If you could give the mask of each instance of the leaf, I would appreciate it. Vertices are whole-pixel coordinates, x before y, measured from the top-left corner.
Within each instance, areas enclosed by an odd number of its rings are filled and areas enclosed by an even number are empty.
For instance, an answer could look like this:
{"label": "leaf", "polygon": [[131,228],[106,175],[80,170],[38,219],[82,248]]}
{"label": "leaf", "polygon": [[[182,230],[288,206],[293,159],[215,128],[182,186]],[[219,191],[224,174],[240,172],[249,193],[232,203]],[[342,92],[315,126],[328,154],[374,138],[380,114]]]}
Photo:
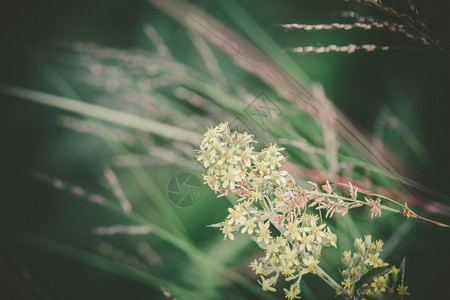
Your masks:
{"label": "leaf", "polygon": [[389,272],[392,268],[392,266],[388,266],[390,267],[382,267],[374,268],[365,273],[355,284],[354,295],[364,284],[369,283],[370,283],[375,276],[380,276],[385,274]]}
{"label": "leaf", "polygon": [[216,228],[222,228],[223,226],[223,222],[221,222],[219,223],[207,225],[207,227]]}
{"label": "leaf", "polygon": [[401,282],[402,286],[404,283],[405,268],[406,266],[406,257],[404,257],[400,266],[401,273],[402,273]]}

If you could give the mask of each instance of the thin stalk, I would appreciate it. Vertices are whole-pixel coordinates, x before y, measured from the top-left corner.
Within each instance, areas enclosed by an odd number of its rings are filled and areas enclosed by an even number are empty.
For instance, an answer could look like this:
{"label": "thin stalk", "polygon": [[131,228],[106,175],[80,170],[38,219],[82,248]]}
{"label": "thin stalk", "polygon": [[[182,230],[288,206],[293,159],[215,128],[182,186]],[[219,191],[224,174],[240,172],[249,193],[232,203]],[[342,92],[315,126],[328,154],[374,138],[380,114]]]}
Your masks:
{"label": "thin stalk", "polygon": [[197,145],[202,139],[200,134],[149,119],[146,119],[138,116],[92,104],[77,100],[17,87],[5,85],[0,85],[0,93],[43,104],[60,109],[77,113],[82,115],[99,119],[124,126],[159,135],[168,138],[186,142],[190,144]]}
{"label": "thin stalk", "polygon": [[[349,202],[358,203],[363,205],[372,206],[368,203],[360,200],[357,200],[350,198],[342,196],[324,193],[315,193],[317,192],[313,193],[316,195],[325,197],[329,198],[340,199]],[[400,210],[396,209],[386,206],[383,205],[382,208],[386,210],[401,214],[401,212]],[[384,198],[383,196],[380,197]]]}
{"label": "thin stalk", "polygon": [[341,286],[330,276],[320,267],[318,265],[316,268],[315,274],[321,278],[324,281],[332,288],[336,290],[340,290],[341,288]]}
{"label": "thin stalk", "polygon": [[378,197],[389,201],[399,206],[403,207],[404,205],[395,200],[390,198],[383,195],[378,194],[374,193],[369,193],[366,195],[371,196]]}

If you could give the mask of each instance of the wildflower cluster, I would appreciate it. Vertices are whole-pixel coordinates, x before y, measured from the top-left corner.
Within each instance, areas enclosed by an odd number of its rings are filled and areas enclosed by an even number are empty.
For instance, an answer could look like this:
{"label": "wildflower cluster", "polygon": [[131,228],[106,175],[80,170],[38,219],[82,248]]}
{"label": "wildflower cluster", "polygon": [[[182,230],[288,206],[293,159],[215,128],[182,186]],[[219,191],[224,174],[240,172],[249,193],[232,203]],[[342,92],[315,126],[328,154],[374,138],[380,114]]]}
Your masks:
{"label": "wildflower cluster", "polygon": [[396,267],[390,266],[379,257],[382,251],[383,242],[380,240],[373,242],[371,235],[366,235],[363,240],[359,238],[355,239],[354,243],[355,251],[344,251],[342,260],[346,267],[341,273],[344,279],[341,283],[342,287],[337,293],[349,297],[358,298],[366,297],[372,299],[394,299],[410,294],[406,291],[408,287],[398,283],[399,279],[398,273],[401,271]]}
{"label": "wildflower cluster", "polygon": [[[288,299],[298,298],[300,291],[300,281],[303,274],[316,272],[320,260],[322,247],[336,246],[337,237],[326,224],[318,224],[319,216],[303,213],[308,199],[308,193],[297,185],[291,175],[287,172],[279,169],[285,158],[280,152],[285,149],[272,145],[256,153],[253,146],[255,142],[251,136],[245,133],[231,132],[227,124],[223,123],[216,127],[208,129],[198,152],[197,158],[207,168],[207,172],[204,176],[206,183],[215,191],[225,195],[232,193],[240,197],[238,204],[228,210],[229,214],[223,222],[219,224],[223,233],[226,238],[234,239],[234,234],[239,231],[243,234],[247,234],[257,242],[261,248],[265,250],[265,256],[254,261],[251,265],[256,274],[260,275],[262,289],[268,291],[275,291],[274,287],[280,275],[284,276],[287,281],[296,281],[285,292]],[[272,234],[273,226],[280,234]]]}
{"label": "wildflower cluster", "polygon": [[325,224],[317,224],[318,220],[318,216],[304,213],[301,217],[290,223],[287,222],[277,227],[280,230],[281,234],[275,237],[270,230],[270,222],[258,222],[258,230],[256,230],[256,234],[252,236],[265,252],[265,256],[253,261],[250,266],[261,279],[262,290],[275,291],[274,287],[280,275],[284,277],[286,281],[293,281],[289,290],[284,289],[287,299],[294,299],[300,292],[300,282],[303,275],[309,273],[315,273],[318,271],[322,247],[336,246],[335,242],[336,237]]}
{"label": "wildflower cluster", "polygon": [[[287,299],[300,298],[300,283],[302,276],[308,273],[316,274],[340,293],[348,298],[356,291],[355,284],[371,269],[386,266],[379,256],[383,242],[372,243],[370,238],[357,243],[357,251],[354,256],[348,253],[344,257],[348,270],[343,271],[344,280],[342,287],[327,275],[319,265],[323,247],[336,247],[337,237],[317,214],[306,213],[307,206],[314,207],[318,210],[326,210],[326,217],[330,217],[335,213],[346,214],[349,209],[365,205],[371,206],[371,216],[380,215],[381,204],[379,199],[358,200],[358,189],[349,184],[350,197],[338,196],[328,182],[320,187],[316,183],[310,182],[313,187],[311,191],[300,187],[288,172],[279,168],[286,159],[281,153],[283,149],[273,144],[259,152],[254,149],[255,142],[252,136],[246,133],[231,132],[226,122],[208,129],[198,151],[197,158],[207,170],[204,175],[205,183],[222,196],[233,194],[239,197],[238,203],[228,210],[228,215],[224,221],[212,226],[220,228],[225,237],[233,240],[236,233],[247,234],[264,250],[264,256],[253,261],[250,266],[260,278],[259,283],[264,291],[276,292],[275,286],[280,276],[292,283],[289,288],[284,290]],[[376,294],[387,291],[382,277],[376,277],[375,286],[369,285],[363,289]]]}
{"label": "wildflower cluster", "polygon": [[285,158],[279,152],[285,149],[273,145],[259,152],[255,152],[253,145],[257,141],[254,141],[252,136],[246,133],[231,132],[227,123],[223,123],[216,127],[208,129],[200,146],[199,154],[197,158],[208,170],[204,178],[207,184],[215,191],[220,191],[225,194],[232,192],[240,192],[244,198],[252,199],[254,201],[273,193],[274,185],[286,185],[287,181],[287,172],[278,170]]}

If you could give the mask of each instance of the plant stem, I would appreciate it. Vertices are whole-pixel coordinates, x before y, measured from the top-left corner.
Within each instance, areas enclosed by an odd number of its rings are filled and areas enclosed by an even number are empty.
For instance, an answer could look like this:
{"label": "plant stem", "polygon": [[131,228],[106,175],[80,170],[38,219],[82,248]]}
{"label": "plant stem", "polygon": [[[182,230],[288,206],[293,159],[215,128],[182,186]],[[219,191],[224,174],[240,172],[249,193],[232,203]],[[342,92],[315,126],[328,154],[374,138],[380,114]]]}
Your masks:
{"label": "plant stem", "polygon": [[342,287],[319,266],[317,266],[316,269],[315,274],[321,278],[323,280],[331,287],[336,290],[340,290],[341,288]]}
{"label": "plant stem", "polygon": [[[320,196],[331,198],[340,199],[348,202],[361,203],[359,204],[370,206],[370,204],[366,202],[358,200],[354,200],[354,199],[342,196],[340,196],[332,194],[322,193],[316,192],[313,194]],[[388,206],[383,205],[382,208],[385,210],[391,211],[397,213],[401,213],[401,211],[397,209],[392,208]],[[387,199],[385,197],[380,195],[380,197]],[[396,200],[388,199],[389,200],[395,201]],[[398,202],[395,203],[398,204]]]}

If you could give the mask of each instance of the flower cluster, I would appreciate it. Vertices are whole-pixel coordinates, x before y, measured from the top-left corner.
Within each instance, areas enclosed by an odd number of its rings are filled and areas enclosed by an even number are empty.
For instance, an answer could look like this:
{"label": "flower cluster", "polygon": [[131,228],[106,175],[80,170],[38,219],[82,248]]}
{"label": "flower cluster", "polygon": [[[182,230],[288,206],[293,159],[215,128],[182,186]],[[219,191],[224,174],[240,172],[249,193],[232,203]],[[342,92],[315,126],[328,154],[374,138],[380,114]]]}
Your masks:
{"label": "flower cluster", "polygon": [[[223,223],[221,229],[225,236],[234,239],[233,234],[239,231],[243,234],[247,234],[258,243],[265,253],[263,257],[254,260],[249,266],[261,277],[260,283],[264,291],[276,291],[275,285],[280,275],[283,275],[286,281],[294,281],[289,290],[285,289],[287,299],[292,299],[300,293],[300,282],[302,275],[316,272],[320,260],[322,247],[336,246],[336,237],[325,224],[318,224],[318,216],[305,213],[291,223],[285,222],[279,226],[272,217],[265,221],[268,216],[249,201],[245,201],[236,205],[228,210],[229,214]],[[273,227],[282,234],[275,236]]]}
{"label": "flower cluster", "polygon": [[197,160],[201,162],[208,170],[204,177],[207,184],[216,192],[220,191],[226,194],[233,192],[242,194],[243,198],[258,200],[262,197],[273,194],[274,186],[277,185],[284,186],[287,182],[287,172],[278,170],[285,159],[279,152],[285,149],[273,145],[264,149],[260,152],[255,152],[253,146],[256,142],[251,135],[245,133],[231,132],[227,123],[223,123],[216,127],[208,129],[198,151]]}
{"label": "flower cluster", "polygon": [[[357,199],[359,190],[349,183],[350,197],[339,196],[333,190],[329,182],[319,187],[316,183],[310,182],[313,187],[311,191],[300,187],[288,172],[279,168],[286,159],[281,153],[284,149],[274,145],[255,152],[253,136],[246,133],[231,132],[226,122],[215,127],[208,129],[198,151],[197,159],[207,169],[204,180],[211,188],[222,196],[233,194],[239,197],[238,203],[228,210],[228,215],[224,221],[213,226],[220,228],[225,237],[233,241],[235,233],[248,234],[264,251],[264,256],[253,261],[250,266],[260,278],[259,283],[264,291],[276,292],[275,286],[280,276],[286,280],[293,282],[288,289],[284,288],[286,298],[290,300],[300,298],[300,283],[302,276],[308,273],[316,274],[347,298],[352,298],[354,293],[369,292],[376,295],[386,292],[388,285],[387,277],[382,274],[373,277],[373,282],[358,287],[358,282],[369,270],[387,266],[379,256],[382,244],[381,240],[372,244],[370,237],[366,237],[365,241],[356,240],[357,251],[353,254],[349,252],[344,252],[344,261],[348,268],[342,272],[344,280],[341,286],[327,275],[319,265],[323,247],[336,247],[337,237],[317,214],[306,213],[307,206],[326,211],[326,217],[330,217],[335,213],[346,214],[350,209],[364,205],[370,206],[372,217],[380,214],[381,205],[379,200],[366,199],[366,202]],[[405,286],[398,286],[399,292],[407,293]]]}
{"label": "flower cluster", "polygon": [[338,294],[346,295],[349,297],[358,297],[365,296],[371,299],[394,299],[399,296],[410,295],[407,291],[408,287],[398,283],[399,279],[398,273],[401,271],[394,266],[390,266],[379,257],[382,251],[383,242],[380,240],[373,242],[371,235],[366,235],[363,240],[359,238],[355,239],[354,245],[355,249],[353,253],[350,251],[344,251],[342,260],[346,267],[341,273],[344,279],[341,283],[343,289],[337,290]]}
{"label": "flower cluster", "polygon": [[[250,265],[257,275],[261,276],[260,283],[264,291],[275,291],[275,285],[280,275],[284,276],[287,281],[296,281],[285,292],[288,299],[298,298],[300,291],[300,281],[303,274],[316,272],[320,260],[322,247],[336,246],[337,237],[326,224],[319,224],[319,216],[304,213],[308,199],[308,193],[296,184],[290,173],[280,169],[281,164],[285,161],[285,157],[279,152],[285,149],[272,145],[258,152],[254,151],[252,135],[231,132],[227,124],[223,123],[216,127],[208,129],[200,146],[197,158],[207,169],[204,179],[209,186],[215,191],[225,195],[232,193],[240,197],[238,204],[228,210],[229,214],[223,222],[219,224],[225,237],[233,240],[235,233],[239,232],[250,235],[265,252],[265,256],[255,261]],[[272,234],[273,228],[281,234]]]}

